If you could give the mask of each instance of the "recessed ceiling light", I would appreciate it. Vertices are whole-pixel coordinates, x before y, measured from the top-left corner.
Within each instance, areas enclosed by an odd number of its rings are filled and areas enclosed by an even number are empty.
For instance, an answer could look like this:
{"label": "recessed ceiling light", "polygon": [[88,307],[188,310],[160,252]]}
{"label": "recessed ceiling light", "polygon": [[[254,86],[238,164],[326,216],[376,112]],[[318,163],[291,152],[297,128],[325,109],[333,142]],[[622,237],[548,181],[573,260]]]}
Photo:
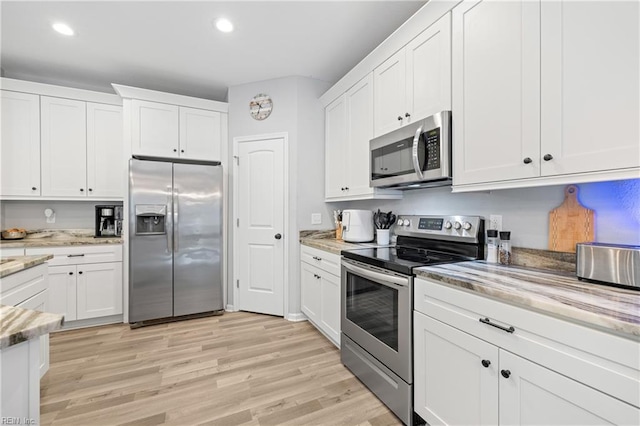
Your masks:
{"label": "recessed ceiling light", "polygon": [[225,33],[233,31],[234,28],[233,25],[228,19],[224,18],[220,18],[215,21],[215,25],[218,30]]}
{"label": "recessed ceiling light", "polygon": [[66,24],[61,22],[57,22],[52,25],[52,28],[57,32],[64,35],[69,36],[73,36],[74,34],[74,30]]}

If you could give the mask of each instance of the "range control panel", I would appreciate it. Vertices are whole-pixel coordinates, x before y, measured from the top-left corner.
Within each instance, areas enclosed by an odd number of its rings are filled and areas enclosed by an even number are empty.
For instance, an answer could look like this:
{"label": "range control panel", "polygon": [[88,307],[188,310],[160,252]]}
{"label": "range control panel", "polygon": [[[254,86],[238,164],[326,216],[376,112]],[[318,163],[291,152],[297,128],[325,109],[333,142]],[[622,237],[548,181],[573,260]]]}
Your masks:
{"label": "range control panel", "polygon": [[394,227],[394,234],[400,235],[427,238],[476,242],[484,232],[484,219],[479,216],[436,216],[400,215]]}

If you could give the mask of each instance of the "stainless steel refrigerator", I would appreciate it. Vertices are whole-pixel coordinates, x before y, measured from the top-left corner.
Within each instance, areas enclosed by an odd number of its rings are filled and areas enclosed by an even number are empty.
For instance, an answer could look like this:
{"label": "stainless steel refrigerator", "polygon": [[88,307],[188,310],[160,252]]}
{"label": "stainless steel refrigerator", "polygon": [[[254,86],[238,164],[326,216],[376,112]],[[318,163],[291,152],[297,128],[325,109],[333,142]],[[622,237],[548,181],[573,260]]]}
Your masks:
{"label": "stainless steel refrigerator", "polygon": [[218,163],[193,163],[169,162],[144,159],[131,159],[130,163],[129,188],[129,323],[140,325],[147,321],[223,310],[222,289],[222,166]]}

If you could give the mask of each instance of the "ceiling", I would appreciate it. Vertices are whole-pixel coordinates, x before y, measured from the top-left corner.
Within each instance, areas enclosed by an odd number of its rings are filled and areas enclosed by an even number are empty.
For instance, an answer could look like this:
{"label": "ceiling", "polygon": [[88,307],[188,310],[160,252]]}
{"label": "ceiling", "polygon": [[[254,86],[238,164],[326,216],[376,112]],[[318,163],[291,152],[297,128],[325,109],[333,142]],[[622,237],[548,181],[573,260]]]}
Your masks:
{"label": "ceiling", "polygon": [[[224,101],[230,86],[294,75],[304,76],[335,83],[423,5],[427,1],[183,1],[23,2],[1,2],[1,65],[4,77],[8,77],[113,93],[110,82],[203,98]],[[225,16],[235,24],[235,32],[222,34],[213,27],[213,20]],[[63,21],[75,29],[76,35],[69,37],[53,32],[50,25],[56,21]]]}

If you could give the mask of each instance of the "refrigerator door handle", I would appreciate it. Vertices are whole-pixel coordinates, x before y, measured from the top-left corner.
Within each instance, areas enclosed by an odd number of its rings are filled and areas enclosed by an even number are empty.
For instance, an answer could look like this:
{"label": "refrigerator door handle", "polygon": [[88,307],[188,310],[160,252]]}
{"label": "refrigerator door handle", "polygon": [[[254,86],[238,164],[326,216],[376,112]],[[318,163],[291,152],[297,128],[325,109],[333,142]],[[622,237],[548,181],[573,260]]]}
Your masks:
{"label": "refrigerator door handle", "polygon": [[[171,218],[173,210],[172,207],[173,206],[172,187],[167,185],[167,218]],[[167,252],[172,254],[173,238],[173,232],[166,229],[169,224],[165,220],[165,230],[167,242]]]}
{"label": "refrigerator door handle", "polygon": [[177,187],[174,187],[173,192],[173,212],[174,226],[173,245],[174,253],[177,253],[179,250],[179,218],[178,216],[179,212],[178,208],[179,204],[179,191]]}

